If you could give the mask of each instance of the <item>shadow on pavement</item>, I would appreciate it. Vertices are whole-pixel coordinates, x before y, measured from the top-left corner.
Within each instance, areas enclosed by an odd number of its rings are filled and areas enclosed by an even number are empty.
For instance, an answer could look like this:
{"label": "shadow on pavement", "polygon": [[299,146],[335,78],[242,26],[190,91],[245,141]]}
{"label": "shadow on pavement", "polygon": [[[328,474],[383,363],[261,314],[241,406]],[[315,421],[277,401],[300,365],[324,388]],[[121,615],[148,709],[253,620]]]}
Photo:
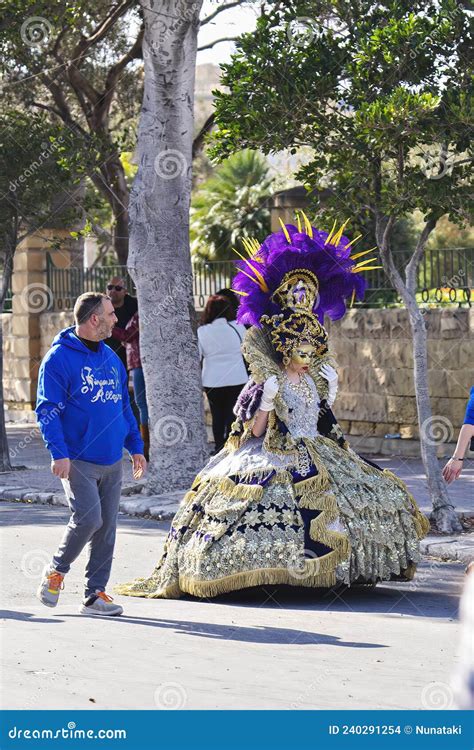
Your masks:
{"label": "shadow on pavement", "polygon": [[21,611],[9,610],[0,610],[0,619],[11,620],[16,620],[39,623],[47,623],[47,624],[64,622],[64,620],[57,618],[49,618],[37,617],[36,614]]}
{"label": "shadow on pavement", "polygon": [[[118,623],[123,624],[142,625],[161,628],[169,628],[184,635],[198,636],[217,640],[275,644],[298,645],[310,644],[317,645],[330,645],[357,648],[386,648],[385,644],[345,641],[336,636],[292,629],[262,626],[248,627],[250,626],[225,625],[175,620],[177,621],[123,615],[115,618],[94,616],[94,619],[109,620],[113,619]],[[84,617],[76,614],[62,614],[61,617],[69,618]]]}

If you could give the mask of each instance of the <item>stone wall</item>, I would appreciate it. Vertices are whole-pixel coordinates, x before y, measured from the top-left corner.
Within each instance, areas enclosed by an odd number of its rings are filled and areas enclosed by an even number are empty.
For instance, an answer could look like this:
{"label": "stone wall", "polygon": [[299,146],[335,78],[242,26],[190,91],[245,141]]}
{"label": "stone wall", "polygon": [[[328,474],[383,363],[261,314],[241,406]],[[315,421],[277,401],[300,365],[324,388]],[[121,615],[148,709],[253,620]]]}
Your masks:
{"label": "stone wall", "polygon": [[9,320],[2,316],[5,361],[4,366],[4,393],[6,405],[13,410],[31,410],[36,398],[36,386],[38,370],[41,359],[40,342],[40,318],[49,305],[51,292],[47,285],[46,265],[48,252],[55,266],[65,268],[71,265],[73,243],[68,231],[60,229],[43,229],[36,234],[29,236],[18,245],[13,260],[12,291],[12,312]]}
{"label": "stone wall", "polygon": [[[414,386],[412,345],[407,311],[401,309],[351,309],[341,321],[327,323],[331,351],[337,359],[340,382],[335,412],[346,435],[358,438],[350,441],[357,450],[372,452],[418,454],[418,429]],[[428,334],[429,379],[434,420],[439,423],[440,438],[438,449],[440,456],[449,454],[463,420],[469,391],[474,382],[474,310],[452,308],[426,310],[425,317]],[[72,312],[43,312],[38,317],[38,357],[28,364],[26,357],[18,357],[18,346],[13,333],[13,315],[3,314],[2,321],[4,336],[4,377],[5,399],[10,408],[32,409],[32,404],[25,397],[36,390],[37,361],[44,356],[57,332],[73,323]],[[402,440],[384,440],[386,433],[400,433]],[[22,385],[29,371],[30,383],[26,394]]]}
{"label": "stone wall", "polygon": [[67,327],[72,326],[74,322],[73,311],[64,311],[62,312],[46,312],[41,315],[40,336],[40,345],[41,359],[46,354],[51,345],[54,338],[58,332]]}
{"label": "stone wall", "polygon": [[[335,411],[343,429],[349,435],[363,436],[367,440],[358,442],[367,449],[379,450],[384,434],[399,433],[401,438],[418,440],[419,436],[413,375],[413,355],[408,313],[403,309],[351,309],[342,320],[328,324],[330,348],[337,360],[340,382]],[[458,428],[462,424],[470,388],[474,385],[474,309],[428,309],[425,314],[428,337],[428,358],[430,393],[432,398],[433,422],[440,436],[440,455],[450,452],[441,448],[456,439]]]}

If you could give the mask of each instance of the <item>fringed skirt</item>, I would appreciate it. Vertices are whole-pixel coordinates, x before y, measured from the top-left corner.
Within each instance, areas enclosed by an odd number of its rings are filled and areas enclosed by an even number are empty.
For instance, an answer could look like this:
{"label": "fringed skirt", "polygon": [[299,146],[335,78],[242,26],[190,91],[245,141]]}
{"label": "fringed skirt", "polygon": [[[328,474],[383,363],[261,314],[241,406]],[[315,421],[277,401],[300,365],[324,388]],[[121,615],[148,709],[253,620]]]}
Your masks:
{"label": "fringed skirt", "polygon": [[429,523],[402,481],[392,473],[367,463],[351,449],[344,449],[328,438],[318,437],[314,439],[300,439],[298,461],[269,453],[263,449],[263,440],[253,438],[232,454],[223,450],[212,459],[197,477],[173,519],[162,557],[151,576],[115,587],[118,594],[155,598],[177,598],[184,593],[207,598],[238,589],[267,584],[328,588],[337,584],[368,583],[394,579],[411,580],[420,557],[419,540],[428,533]]}

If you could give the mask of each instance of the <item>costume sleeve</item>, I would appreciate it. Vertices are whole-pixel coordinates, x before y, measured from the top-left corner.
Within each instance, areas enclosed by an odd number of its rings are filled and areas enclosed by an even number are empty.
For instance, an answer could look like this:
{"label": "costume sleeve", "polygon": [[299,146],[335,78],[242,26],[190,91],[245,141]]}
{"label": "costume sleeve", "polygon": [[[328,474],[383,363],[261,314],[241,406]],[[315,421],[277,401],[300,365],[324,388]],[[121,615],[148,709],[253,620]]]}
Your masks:
{"label": "costume sleeve", "polygon": [[122,377],[122,400],[124,416],[129,426],[129,431],[124,441],[124,445],[130,454],[143,454],[144,448],[144,444],[139,431],[136,419],[131,408],[128,387],[128,375],[122,362],[120,361]]}
{"label": "costume sleeve", "polygon": [[65,440],[60,416],[66,405],[68,394],[68,376],[63,363],[59,362],[58,358],[53,352],[43,359],[39,370],[36,406],[35,410],[40,430],[45,443],[53,459],[69,458],[68,449]]}
{"label": "costume sleeve", "polygon": [[335,417],[326,399],[322,399],[320,403],[320,408],[318,420],[318,430],[319,434],[335,441],[340,447],[347,448],[348,444],[344,437],[342,430]]}
{"label": "costume sleeve", "polygon": [[474,387],[472,387],[470,393],[470,397],[467,406],[464,420],[464,424],[474,425]]}

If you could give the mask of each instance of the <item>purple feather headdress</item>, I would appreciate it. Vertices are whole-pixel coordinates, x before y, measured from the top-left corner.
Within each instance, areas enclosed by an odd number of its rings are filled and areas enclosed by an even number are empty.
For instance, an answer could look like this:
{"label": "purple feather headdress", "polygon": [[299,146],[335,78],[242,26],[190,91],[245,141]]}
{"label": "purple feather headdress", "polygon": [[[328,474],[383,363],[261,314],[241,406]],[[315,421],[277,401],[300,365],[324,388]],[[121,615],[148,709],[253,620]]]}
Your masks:
{"label": "purple feather headdress", "polygon": [[347,221],[335,232],[335,223],[330,233],[312,227],[306,215],[302,212],[304,230],[298,213],[297,225],[281,223],[283,230],[270,234],[261,245],[255,239],[242,239],[248,258],[242,257],[236,264],[239,270],[233,280],[232,289],[241,297],[237,318],[240,323],[262,327],[262,316],[276,316],[286,309],[284,294],[288,294],[288,290],[281,291],[282,279],[294,276],[297,271],[310,272],[306,278],[315,278],[316,288],[309,310],[306,302],[305,308],[323,324],[325,315],[334,320],[340,319],[346,313],[346,300],[363,299],[367,282],[361,275],[362,271],[381,267],[371,265],[373,258],[355,264],[357,259],[371,252],[375,248],[350,256],[352,245],[361,235],[350,241],[343,234]]}

